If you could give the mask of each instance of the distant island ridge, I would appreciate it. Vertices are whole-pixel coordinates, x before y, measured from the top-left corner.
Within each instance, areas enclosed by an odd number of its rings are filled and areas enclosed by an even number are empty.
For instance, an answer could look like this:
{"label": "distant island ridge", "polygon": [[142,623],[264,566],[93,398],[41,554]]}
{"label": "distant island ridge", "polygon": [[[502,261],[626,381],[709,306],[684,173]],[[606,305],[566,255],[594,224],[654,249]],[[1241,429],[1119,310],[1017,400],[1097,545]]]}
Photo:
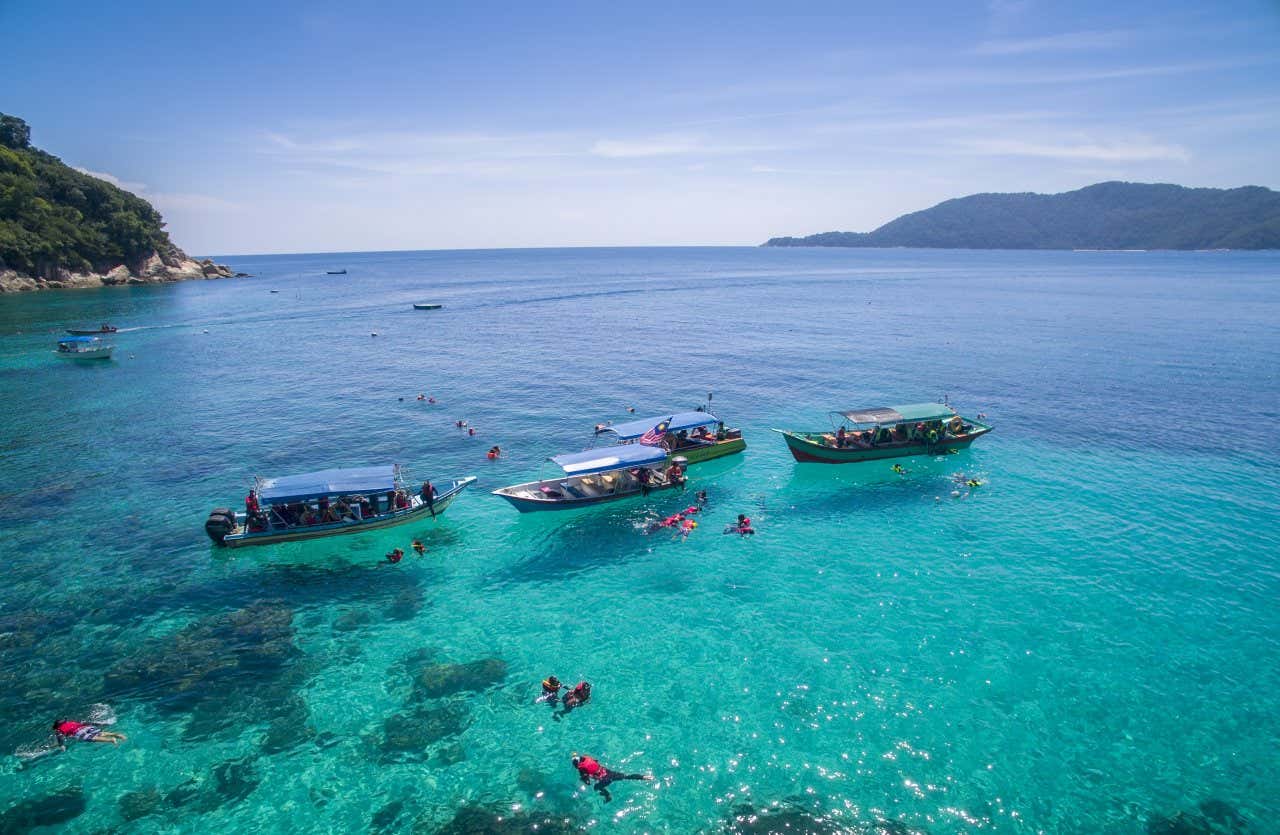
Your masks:
{"label": "distant island ridge", "polygon": [[0,293],[48,289],[158,283],[182,280],[233,277],[233,271],[208,259],[192,260],[168,238],[161,215],[147,201],[111,183],[68,166],[58,158],[30,145],[30,129],[23,119],[0,113]]}
{"label": "distant island ridge", "polygon": [[1192,188],[1169,184],[1144,184],[1112,181],[1058,194],[1014,193],[986,193],[948,200],[928,209],[904,215],[868,233],[829,232],[800,237],[774,237],[762,245],[770,247],[896,247],[974,249],[1084,249],[1131,250],[1280,249],[1280,193],[1258,185],[1230,189]]}

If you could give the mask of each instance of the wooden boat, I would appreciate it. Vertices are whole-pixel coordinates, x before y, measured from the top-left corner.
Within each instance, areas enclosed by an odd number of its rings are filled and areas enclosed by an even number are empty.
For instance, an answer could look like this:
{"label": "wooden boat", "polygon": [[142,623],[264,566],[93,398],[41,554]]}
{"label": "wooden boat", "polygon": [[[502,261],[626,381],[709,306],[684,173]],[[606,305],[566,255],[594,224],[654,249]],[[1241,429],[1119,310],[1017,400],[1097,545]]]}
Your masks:
{"label": "wooden boat", "polygon": [[626,444],[554,456],[549,459],[563,471],[564,475],[560,477],[514,485],[493,491],[521,512],[574,509],[683,485],[683,477],[672,479],[668,474],[672,464],[686,464],[681,460],[669,461],[666,448],[639,444]]}
{"label": "wooden boat", "polygon": [[795,459],[801,462],[840,464],[921,455],[934,455],[966,448],[976,439],[992,430],[991,426],[973,419],[962,417],[945,404],[926,403],[882,408],[863,409],[831,413],[833,430],[825,432],[800,432],[778,429]]}
{"label": "wooden boat", "polygon": [[327,271],[326,274],[331,275],[343,275],[347,274],[347,270],[345,268],[337,271]]}
{"label": "wooden boat", "polygon": [[414,303],[412,307],[416,310],[436,310],[442,308],[444,304],[432,303]]}
{"label": "wooden boat", "polygon": [[97,336],[80,335],[68,337],[58,340],[57,349],[54,353],[61,358],[73,360],[101,360],[110,359],[115,346],[104,342]]}
{"label": "wooden boat", "polygon": [[77,336],[89,336],[105,334],[113,334],[118,332],[118,328],[108,324],[104,324],[96,329],[66,329],[67,334]]}
{"label": "wooden boat", "polygon": [[377,466],[326,470],[278,478],[257,478],[251,492],[256,512],[237,512],[223,507],[212,511],[205,524],[205,531],[216,544],[230,547],[287,542],[373,530],[438,516],[444,513],[460,493],[476,480],[472,475],[452,481],[447,489],[435,491],[433,502],[425,502],[419,493],[406,486],[398,465]]}
{"label": "wooden boat", "polygon": [[663,415],[612,425],[596,425],[596,435],[613,435],[620,443],[636,443],[647,433],[664,424],[663,441],[669,457],[682,456],[691,464],[741,452],[747,447],[740,429],[730,429],[715,415],[705,409]]}

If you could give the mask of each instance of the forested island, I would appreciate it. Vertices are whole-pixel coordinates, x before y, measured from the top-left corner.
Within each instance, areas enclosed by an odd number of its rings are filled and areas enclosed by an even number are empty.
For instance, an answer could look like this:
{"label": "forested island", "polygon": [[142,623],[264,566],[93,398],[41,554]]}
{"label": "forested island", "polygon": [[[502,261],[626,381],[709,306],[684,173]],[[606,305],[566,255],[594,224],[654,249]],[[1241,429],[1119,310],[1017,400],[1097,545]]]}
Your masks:
{"label": "forested island", "polygon": [[0,292],[231,277],[230,269],[207,260],[193,261],[171,242],[160,215],[147,201],[108,182],[72,168],[54,156],[30,145],[30,129],[22,119],[0,113]]}
{"label": "forested island", "polygon": [[1280,193],[1257,185],[1231,189],[1189,188],[1176,185],[1106,182],[1059,194],[989,193],[948,200],[929,209],[904,215],[868,233],[830,232],[801,237],[773,237],[763,246],[892,247],[984,249],[1280,249]]}

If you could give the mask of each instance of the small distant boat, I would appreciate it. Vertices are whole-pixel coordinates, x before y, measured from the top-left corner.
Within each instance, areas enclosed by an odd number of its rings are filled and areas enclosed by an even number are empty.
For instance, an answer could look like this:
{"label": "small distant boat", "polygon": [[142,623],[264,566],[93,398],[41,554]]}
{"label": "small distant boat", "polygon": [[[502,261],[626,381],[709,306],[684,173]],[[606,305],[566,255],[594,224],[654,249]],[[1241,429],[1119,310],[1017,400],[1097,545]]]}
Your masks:
{"label": "small distant boat", "polygon": [[103,342],[98,336],[78,335],[65,338],[58,340],[55,354],[62,358],[76,360],[88,360],[109,359],[114,349],[113,345]]}
{"label": "small distant boat", "polygon": [[279,292],[279,290],[269,290],[269,293],[272,294],[278,294]]}
{"label": "small distant boat", "polygon": [[493,495],[501,496],[521,512],[573,509],[678,486],[682,482],[670,479],[667,474],[671,464],[687,464],[681,457],[669,461],[665,447],[639,444],[625,444],[554,456],[548,459],[564,471],[562,477],[514,485],[493,491]]}
{"label": "small distant boat", "polygon": [[344,275],[348,273],[346,269],[336,271],[327,271],[327,275]]}
{"label": "small distant boat", "polygon": [[414,303],[412,307],[416,310],[436,310],[442,308],[444,304],[432,303]]}
{"label": "small distant boat", "polygon": [[253,514],[220,507],[212,511],[205,524],[206,533],[216,544],[231,547],[297,541],[383,528],[442,515],[461,492],[477,480],[472,475],[452,481],[447,489],[435,492],[433,501],[427,502],[405,484],[399,465],[389,465],[325,470],[285,477],[256,479],[252,492],[259,509]]}
{"label": "small distant boat", "polygon": [[690,463],[697,463],[744,451],[746,445],[740,429],[730,429],[714,414],[705,409],[687,412],[670,413],[649,418],[628,421],[620,424],[596,426],[596,435],[612,435],[624,444],[637,442],[648,433],[665,424],[662,442],[668,453],[668,457],[683,456]]}
{"label": "small distant boat", "polygon": [[832,432],[800,432],[778,429],[795,459],[801,462],[837,464],[922,455],[934,455],[968,447],[975,439],[993,430],[991,426],[959,415],[949,405],[931,403],[831,412]]}
{"label": "small distant boat", "polygon": [[113,334],[118,332],[117,327],[108,324],[104,324],[96,329],[66,329],[67,334],[79,336],[88,336],[104,334]]}

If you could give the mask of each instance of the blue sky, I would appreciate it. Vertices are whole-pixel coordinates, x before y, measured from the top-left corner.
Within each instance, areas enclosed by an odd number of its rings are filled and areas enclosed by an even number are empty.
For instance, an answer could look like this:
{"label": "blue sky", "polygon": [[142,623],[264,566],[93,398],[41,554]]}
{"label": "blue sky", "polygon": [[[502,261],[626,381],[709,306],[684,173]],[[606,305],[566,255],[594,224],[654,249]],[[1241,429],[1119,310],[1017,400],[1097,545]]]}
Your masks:
{"label": "blue sky", "polygon": [[262,3],[83,2],[0,0],[0,110],[28,120],[36,144],[78,167],[118,181],[158,205],[179,245],[200,254],[565,245],[755,244],[773,235],[871,229],[902,213],[980,191],[1064,191],[1109,178],[1202,186],[1280,185],[1280,2],[1063,3],[1034,0],[725,4]]}

